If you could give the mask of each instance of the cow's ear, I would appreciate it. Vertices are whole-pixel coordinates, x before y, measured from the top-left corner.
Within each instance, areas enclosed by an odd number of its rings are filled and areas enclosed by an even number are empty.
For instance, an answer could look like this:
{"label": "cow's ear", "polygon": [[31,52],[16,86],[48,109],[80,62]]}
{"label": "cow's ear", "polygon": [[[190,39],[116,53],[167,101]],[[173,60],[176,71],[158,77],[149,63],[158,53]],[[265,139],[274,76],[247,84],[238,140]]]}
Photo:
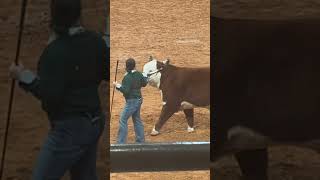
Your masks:
{"label": "cow's ear", "polygon": [[170,59],[167,59],[163,61],[163,64],[168,65],[170,63]]}
{"label": "cow's ear", "polygon": [[153,60],[153,57],[151,55],[149,58],[149,62]]}

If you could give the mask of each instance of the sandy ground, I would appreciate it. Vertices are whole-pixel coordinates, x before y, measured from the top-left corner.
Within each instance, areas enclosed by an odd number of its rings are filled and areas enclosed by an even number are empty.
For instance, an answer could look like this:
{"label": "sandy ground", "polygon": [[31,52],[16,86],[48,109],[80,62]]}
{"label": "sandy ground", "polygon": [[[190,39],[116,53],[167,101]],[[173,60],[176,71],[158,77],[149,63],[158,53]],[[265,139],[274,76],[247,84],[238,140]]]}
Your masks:
{"label": "sandy ground", "polygon": [[[215,0],[210,2],[215,4],[211,6],[211,13],[215,16],[227,18],[254,19],[285,19],[308,18],[320,18],[320,5],[319,1],[313,0],[292,1],[288,0],[280,0],[282,1],[274,0],[265,1],[247,0]],[[270,180],[320,180],[320,155],[308,149],[294,147],[282,146],[280,147],[274,147],[270,149],[270,161],[269,168]],[[239,168],[232,157],[225,158],[217,164],[214,173],[214,179],[219,180],[238,180],[240,173]]]}
{"label": "sandy ground", "polygon": [[[124,61],[129,57],[135,58],[137,62],[137,69],[141,71],[144,64],[151,55],[160,60],[170,58],[172,64],[185,67],[208,67],[210,64],[210,38],[209,15],[210,11],[209,0],[174,0],[154,1],[140,0],[133,2],[123,0],[111,1],[111,60],[111,79],[114,80],[116,60],[120,60],[117,80],[122,80],[124,73]],[[145,129],[146,141],[151,142],[199,141],[209,141],[209,111],[206,109],[195,109],[195,132],[189,133],[186,131],[187,125],[184,114],[180,112],[171,117],[161,130],[161,135],[151,138],[150,133],[154,124],[158,119],[161,109],[161,103],[160,94],[157,89],[148,86],[142,90],[144,101],[141,114]],[[209,171],[197,171],[193,172],[165,172],[143,173],[115,173],[111,174],[111,179],[119,179],[123,180],[130,179],[182,179],[209,179]],[[120,92],[115,92],[110,133],[111,143],[115,143],[117,135],[119,115],[124,104],[124,99]],[[134,143],[134,134],[131,120],[129,120],[129,132],[128,143]]]}
{"label": "sandy ground", "polygon": [[[13,112],[9,134],[7,154],[5,164],[5,175],[3,179],[12,180],[23,180],[30,179],[35,160],[48,129],[48,123],[46,115],[41,109],[38,101],[18,88],[16,88]],[[16,42],[18,31],[18,26],[21,0],[1,0],[0,3],[0,93],[0,134],[1,139],[0,148],[3,144],[2,140],[8,106],[10,86],[11,81],[8,76],[8,67],[14,59],[16,48]],[[21,61],[25,66],[34,70],[41,52],[45,47],[48,36],[48,0],[36,0],[29,1],[25,23],[25,31],[24,31],[21,49]],[[104,11],[103,0],[95,1],[86,1],[83,5],[83,21],[88,28],[102,32],[104,32]],[[98,159],[98,172],[101,179],[105,179],[105,163],[106,155],[105,146],[101,141],[99,149]]]}

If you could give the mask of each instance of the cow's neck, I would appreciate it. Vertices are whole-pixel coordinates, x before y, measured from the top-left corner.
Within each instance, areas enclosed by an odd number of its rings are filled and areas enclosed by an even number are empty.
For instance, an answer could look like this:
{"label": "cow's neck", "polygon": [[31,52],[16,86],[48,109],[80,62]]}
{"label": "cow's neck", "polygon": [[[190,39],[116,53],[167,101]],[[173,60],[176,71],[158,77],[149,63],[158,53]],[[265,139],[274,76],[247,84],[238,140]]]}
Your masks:
{"label": "cow's neck", "polygon": [[159,89],[162,90],[163,90],[170,85],[172,79],[175,78],[175,74],[174,72],[179,68],[177,67],[169,64],[165,66],[164,66],[161,72],[160,86]]}

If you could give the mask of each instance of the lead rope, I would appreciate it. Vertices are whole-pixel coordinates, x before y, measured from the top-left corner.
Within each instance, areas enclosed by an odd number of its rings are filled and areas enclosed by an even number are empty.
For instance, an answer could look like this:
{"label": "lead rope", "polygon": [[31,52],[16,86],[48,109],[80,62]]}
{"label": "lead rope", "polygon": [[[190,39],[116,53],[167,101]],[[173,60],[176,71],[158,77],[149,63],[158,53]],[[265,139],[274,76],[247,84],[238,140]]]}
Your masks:
{"label": "lead rope", "polygon": [[149,77],[154,74],[156,74],[162,71],[162,68],[159,68],[161,69],[157,69],[156,71],[151,72],[147,74],[147,77]]}
{"label": "lead rope", "polygon": [[[0,176],[0,180],[2,180],[3,176],[4,164],[7,146],[8,133],[9,131],[11,115],[13,102],[15,85],[15,80],[13,79],[11,83],[11,89],[10,93],[9,104],[7,114],[7,118],[6,122],[4,135],[3,142],[2,154],[1,159]],[[17,49],[14,63],[17,65],[18,65],[18,60],[20,53],[20,51],[22,36],[24,24],[25,15],[27,3],[27,0],[23,0],[22,3],[20,18],[19,32],[18,36],[17,45]]]}

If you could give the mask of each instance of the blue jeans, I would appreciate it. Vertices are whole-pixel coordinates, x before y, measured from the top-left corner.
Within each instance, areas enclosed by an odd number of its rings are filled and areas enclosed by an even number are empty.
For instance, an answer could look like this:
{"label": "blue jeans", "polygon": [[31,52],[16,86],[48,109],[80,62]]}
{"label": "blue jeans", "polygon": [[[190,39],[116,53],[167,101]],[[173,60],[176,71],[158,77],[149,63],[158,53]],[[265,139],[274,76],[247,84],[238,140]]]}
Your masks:
{"label": "blue jeans", "polygon": [[144,127],[142,121],[141,122],[140,111],[142,102],[142,98],[140,99],[130,99],[126,100],[126,103],[124,108],[121,114],[119,125],[119,129],[118,134],[117,143],[122,144],[126,143],[128,131],[128,125],[127,123],[129,118],[132,116],[134,126],[136,141],[137,143],[141,143],[145,142],[144,133]]}
{"label": "blue jeans", "polygon": [[98,178],[96,174],[96,157],[98,140],[101,135],[104,128],[105,120],[104,116],[100,114],[98,115],[83,114],[81,115],[74,115],[61,118],[58,120],[50,121],[51,125],[51,128],[40,152],[33,174],[33,180],[58,180],[62,178],[67,171],[70,171],[71,179],[74,180],[97,180]]}

